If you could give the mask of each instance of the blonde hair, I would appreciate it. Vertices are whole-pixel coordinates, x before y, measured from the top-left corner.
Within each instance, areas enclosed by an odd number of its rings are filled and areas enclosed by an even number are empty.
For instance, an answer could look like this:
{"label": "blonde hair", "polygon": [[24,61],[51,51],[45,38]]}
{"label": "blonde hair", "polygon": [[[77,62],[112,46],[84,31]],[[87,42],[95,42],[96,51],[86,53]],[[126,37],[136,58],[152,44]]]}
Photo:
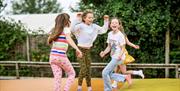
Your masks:
{"label": "blonde hair", "polygon": [[85,22],[84,19],[85,18],[88,16],[86,15],[90,13],[93,14],[93,11],[89,9],[87,9],[87,10],[83,12],[82,17],[82,21]]}
{"label": "blonde hair", "polygon": [[[114,19],[118,20],[120,26],[119,30],[126,36],[125,32],[124,31],[124,30],[121,19],[116,18],[118,17],[114,17],[112,18],[111,19],[110,24],[108,25],[110,25],[112,20]],[[110,29],[111,29],[111,28],[110,27]]]}

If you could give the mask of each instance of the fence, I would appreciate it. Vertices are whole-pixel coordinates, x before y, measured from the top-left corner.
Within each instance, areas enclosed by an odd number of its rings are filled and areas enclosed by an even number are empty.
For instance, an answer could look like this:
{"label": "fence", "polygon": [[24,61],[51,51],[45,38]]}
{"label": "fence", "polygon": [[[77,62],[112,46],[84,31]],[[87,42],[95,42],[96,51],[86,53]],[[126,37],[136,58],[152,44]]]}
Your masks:
{"label": "fence", "polygon": [[[32,67],[50,67],[49,63],[47,62],[36,62],[20,61],[0,61],[0,66],[15,66],[16,74],[16,78],[18,79],[20,78],[19,71],[19,67],[27,67],[25,66]],[[128,64],[128,66],[127,64],[128,68],[144,68],[159,69],[167,69],[165,68],[171,69],[175,69],[175,78],[176,78],[180,77],[180,64]],[[94,68],[103,68],[108,64],[106,63],[91,63],[91,67]],[[73,65],[73,67],[77,68],[81,67],[78,65],[80,64],[75,62],[71,64]]]}

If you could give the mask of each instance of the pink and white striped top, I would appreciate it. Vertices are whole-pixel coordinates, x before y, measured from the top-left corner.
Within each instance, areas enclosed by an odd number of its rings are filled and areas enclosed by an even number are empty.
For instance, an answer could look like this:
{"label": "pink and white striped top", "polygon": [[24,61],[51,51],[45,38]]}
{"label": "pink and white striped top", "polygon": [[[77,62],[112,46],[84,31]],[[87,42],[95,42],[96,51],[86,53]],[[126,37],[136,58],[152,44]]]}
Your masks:
{"label": "pink and white striped top", "polygon": [[70,29],[68,28],[64,28],[64,30],[63,31],[55,41],[53,41],[53,45],[52,46],[50,55],[59,56],[64,57],[68,56],[66,54],[66,52],[68,48],[68,43],[66,39],[66,34],[69,33],[70,33]]}

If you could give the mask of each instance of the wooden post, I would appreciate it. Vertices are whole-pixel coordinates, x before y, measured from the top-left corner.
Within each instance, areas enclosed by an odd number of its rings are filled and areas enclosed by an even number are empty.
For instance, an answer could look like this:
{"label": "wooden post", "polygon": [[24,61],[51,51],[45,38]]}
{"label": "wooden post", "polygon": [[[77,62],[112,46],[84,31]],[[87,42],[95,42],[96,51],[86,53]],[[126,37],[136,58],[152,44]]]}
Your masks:
{"label": "wooden post", "polygon": [[175,70],[176,74],[176,78],[178,78],[179,70],[178,71],[178,66],[177,64]]}
{"label": "wooden post", "polygon": [[16,79],[20,79],[19,74],[19,63],[16,63]]}
{"label": "wooden post", "polygon": [[[165,64],[169,64],[169,59],[170,45],[170,32],[169,27],[167,31],[166,30],[166,35],[165,48]],[[165,68],[165,77],[168,78],[169,76],[169,69],[167,68]]]}
{"label": "wooden post", "polygon": [[29,45],[29,35],[27,35],[26,42],[26,47],[27,57],[27,61],[30,61],[30,57],[29,48],[30,50]]}

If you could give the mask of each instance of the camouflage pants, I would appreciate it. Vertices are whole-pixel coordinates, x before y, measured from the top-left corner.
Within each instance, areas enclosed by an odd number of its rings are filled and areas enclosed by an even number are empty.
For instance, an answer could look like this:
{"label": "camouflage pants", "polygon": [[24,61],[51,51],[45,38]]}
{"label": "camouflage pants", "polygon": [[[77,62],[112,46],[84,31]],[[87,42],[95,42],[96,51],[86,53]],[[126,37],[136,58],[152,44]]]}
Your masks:
{"label": "camouflage pants", "polygon": [[91,85],[91,60],[90,53],[90,49],[86,49],[80,48],[81,52],[82,50],[83,56],[82,58],[78,58],[78,59],[80,66],[80,70],[78,80],[78,85],[81,86],[82,86],[83,78],[87,79],[86,80],[86,83],[89,88]]}

